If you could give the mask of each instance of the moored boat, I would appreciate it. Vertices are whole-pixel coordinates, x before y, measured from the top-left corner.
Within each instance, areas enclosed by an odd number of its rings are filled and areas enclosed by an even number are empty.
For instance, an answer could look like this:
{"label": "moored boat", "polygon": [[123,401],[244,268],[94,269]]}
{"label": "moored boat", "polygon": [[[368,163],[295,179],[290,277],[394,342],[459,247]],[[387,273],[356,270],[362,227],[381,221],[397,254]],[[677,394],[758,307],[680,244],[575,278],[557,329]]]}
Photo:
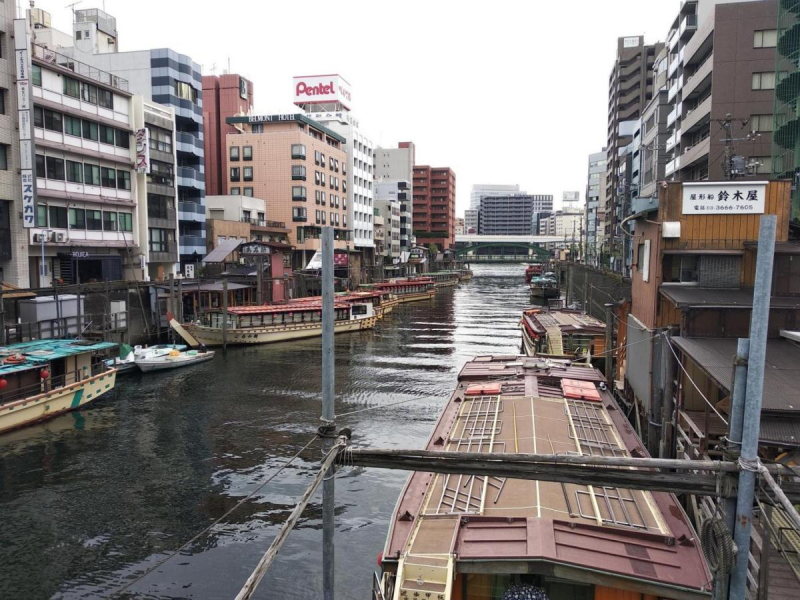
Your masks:
{"label": "moored boat", "polygon": [[458,271],[439,271],[439,272],[426,273],[425,277],[432,279],[434,281],[437,288],[444,287],[449,287],[457,285],[460,281],[461,277]]}
{"label": "moored boat", "polygon": [[99,355],[117,347],[116,343],[102,342],[86,342],[79,340],[54,339],[20,343],[0,348],[0,433],[52,418],[62,413],[80,408],[113,389],[116,381],[116,369],[109,367]]}
{"label": "moored boat", "polygon": [[526,283],[530,283],[533,277],[541,275],[543,271],[543,265],[539,263],[535,263],[528,265],[525,271],[525,277]]}
{"label": "moored boat", "polygon": [[[273,305],[232,307],[228,309],[227,316],[219,309],[206,313],[202,322],[184,325],[185,329],[201,344],[208,346],[219,346],[223,344],[223,319],[227,317],[227,344],[263,344],[321,336],[322,332],[321,312],[323,303],[318,302],[292,303]],[[377,321],[371,302],[350,303],[334,301],[335,312],[334,333],[358,331],[373,328]]]}
{"label": "moored boat", "polygon": [[[713,580],[702,551],[699,538],[673,494],[615,487],[508,478],[504,476],[470,476],[416,471],[409,476],[392,516],[384,549],[378,560],[382,568],[373,581],[373,599],[482,600],[508,598],[565,598],[585,600],[676,598],[695,600],[711,598]],[[580,455],[611,457],[648,457],[647,453],[606,388],[601,374],[592,368],[570,366],[568,362],[507,356],[501,357],[481,356],[466,364],[426,446],[427,451],[450,452]]]}
{"label": "moored boat", "polygon": [[529,356],[540,356],[569,359],[574,362],[589,364],[594,356],[603,355],[605,350],[605,323],[580,311],[567,309],[547,310],[534,308],[523,311],[520,322],[524,351]]}
{"label": "moored boat", "polygon": [[[372,289],[363,289],[358,291],[339,292],[335,296],[335,302],[345,302],[351,304],[360,304],[366,302],[371,302],[375,316],[380,319],[391,311],[399,302],[395,299],[391,299],[389,292]],[[291,299],[287,303],[293,305],[311,303],[321,303],[323,297],[319,296],[304,297],[306,298]]]}
{"label": "moored boat", "polygon": [[532,297],[543,298],[555,298],[559,296],[559,288],[556,280],[548,277],[534,277],[530,283],[530,292]]}
{"label": "moored boat", "polygon": [[116,369],[118,376],[138,371],[137,366],[138,361],[146,358],[150,358],[167,354],[174,350],[180,351],[188,349],[186,345],[176,344],[159,344],[145,347],[138,345],[133,348],[124,344],[121,347],[120,356],[110,360],[105,361],[107,365]]}
{"label": "moored boat", "polygon": [[146,372],[165,370],[189,366],[211,360],[214,356],[214,351],[204,349],[180,351],[174,349],[164,353],[154,354],[137,360],[135,364],[141,371]]}
{"label": "moored boat", "polygon": [[426,277],[412,278],[396,279],[384,282],[378,282],[373,284],[374,288],[389,293],[390,298],[402,303],[431,299],[435,296],[436,292],[435,282],[430,278]]}

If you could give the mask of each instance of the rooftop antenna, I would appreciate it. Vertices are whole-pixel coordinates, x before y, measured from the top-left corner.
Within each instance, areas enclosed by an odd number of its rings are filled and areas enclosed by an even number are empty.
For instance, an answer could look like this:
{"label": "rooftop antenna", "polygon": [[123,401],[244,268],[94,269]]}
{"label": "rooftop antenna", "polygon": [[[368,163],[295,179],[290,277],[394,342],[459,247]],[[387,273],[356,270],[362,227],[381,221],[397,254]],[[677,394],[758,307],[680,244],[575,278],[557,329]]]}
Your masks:
{"label": "rooftop antenna", "polygon": [[66,8],[70,8],[72,10],[73,18],[73,24],[75,21],[75,6],[82,3],[83,0],[79,0],[77,1],[67,5]]}

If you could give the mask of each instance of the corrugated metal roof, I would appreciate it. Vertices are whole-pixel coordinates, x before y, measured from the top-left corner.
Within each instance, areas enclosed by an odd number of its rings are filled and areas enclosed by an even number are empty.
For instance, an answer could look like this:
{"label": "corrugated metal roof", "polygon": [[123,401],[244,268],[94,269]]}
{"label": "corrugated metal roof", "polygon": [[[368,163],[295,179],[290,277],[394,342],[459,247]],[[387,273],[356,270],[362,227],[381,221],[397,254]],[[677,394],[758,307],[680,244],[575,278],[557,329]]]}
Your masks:
{"label": "corrugated metal roof", "polygon": [[237,239],[228,239],[223,241],[204,258],[202,262],[211,263],[222,263],[239,245],[243,243],[243,240]]}
{"label": "corrugated metal roof", "polygon": [[760,428],[760,439],[762,442],[769,443],[776,445],[800,447],[800,419],[796,419],[781,417],[773,417],[764,415],[762,418]]}
{"label": "corrugated metal roof", "polygon": [[[767,348],[762,411],[783,411],[800,412],[800,397],[798,393],[800,386],[800,346],[787,340],[772,339],[767,341]],[[673,337],[672,342],[689,356],[728,392],[732,389],[733,362],[736,352],[737,340],[733,338],[695,338]]]}
{"label": "corrugated metal roof", "polygon": [[[660,289],[661,294],[673,301],[679,307],[734,307],[748,308],[752,307],[753,289],[702,288],[684,285],[662,285]],[[800,298],[790,297],[772,297],[770,303],[772,308],[800,308]]]}

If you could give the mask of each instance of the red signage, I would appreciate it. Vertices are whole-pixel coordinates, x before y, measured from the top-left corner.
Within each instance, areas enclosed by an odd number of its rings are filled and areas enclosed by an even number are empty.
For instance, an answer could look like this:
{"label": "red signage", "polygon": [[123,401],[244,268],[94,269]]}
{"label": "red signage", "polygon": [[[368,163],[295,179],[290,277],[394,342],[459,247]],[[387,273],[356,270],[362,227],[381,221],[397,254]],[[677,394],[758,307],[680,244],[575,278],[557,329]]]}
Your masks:
{"label": "red signage", "polygon": [[327,85],[321,84],[310,86],[301,80],[296,87],[296,96],[304,95],[309,96],[326,95],[334,93],[335,88],[333,82],[329,82]]}
{"label": "red signage", "polygon": [[348,255],[345,253],[334,253],[334,267],[348,267]]}

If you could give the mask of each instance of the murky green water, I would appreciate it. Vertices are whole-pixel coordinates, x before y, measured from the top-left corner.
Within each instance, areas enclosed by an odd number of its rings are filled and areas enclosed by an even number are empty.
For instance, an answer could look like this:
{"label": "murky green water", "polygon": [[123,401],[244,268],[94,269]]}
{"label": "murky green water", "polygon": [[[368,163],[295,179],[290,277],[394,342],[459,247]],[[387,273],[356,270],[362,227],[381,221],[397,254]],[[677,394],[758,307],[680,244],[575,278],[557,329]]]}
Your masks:
{"label": "murky green water", "polygon": [[[107,596],[198,533],[249,493],[312,437],[320,416],[320,339],[267,346],[232,349],[209,364],[174,372],[122,378],[115,393],[84,410],[0,438],[0,598],[91,598]],[[339,424],[353,428],[355,444],[377,447],[419,447],[424,444],[464,362],[478,354],[519,352],[520,342],[517,320],[529,301],[521,264],[476,266],[474,280],[440,292],[433,301],[401,305],[372,331],[336,336],[336,389],[338,414],[367,407],[379,408],[340,419]],[[262,491],[196,543],[133,586],[130,597],[233,599],[315,473],[320,447],[315,445]],[[338,598],[366,598],[392,510],[406,476],[399,472],[348,469],[337,474],[336,585]],[[256,593],[262,599],[301,599],[321,597],[321,497],[311,503]],[[407,403],[385,408],[380,406],[407,399]]]}

